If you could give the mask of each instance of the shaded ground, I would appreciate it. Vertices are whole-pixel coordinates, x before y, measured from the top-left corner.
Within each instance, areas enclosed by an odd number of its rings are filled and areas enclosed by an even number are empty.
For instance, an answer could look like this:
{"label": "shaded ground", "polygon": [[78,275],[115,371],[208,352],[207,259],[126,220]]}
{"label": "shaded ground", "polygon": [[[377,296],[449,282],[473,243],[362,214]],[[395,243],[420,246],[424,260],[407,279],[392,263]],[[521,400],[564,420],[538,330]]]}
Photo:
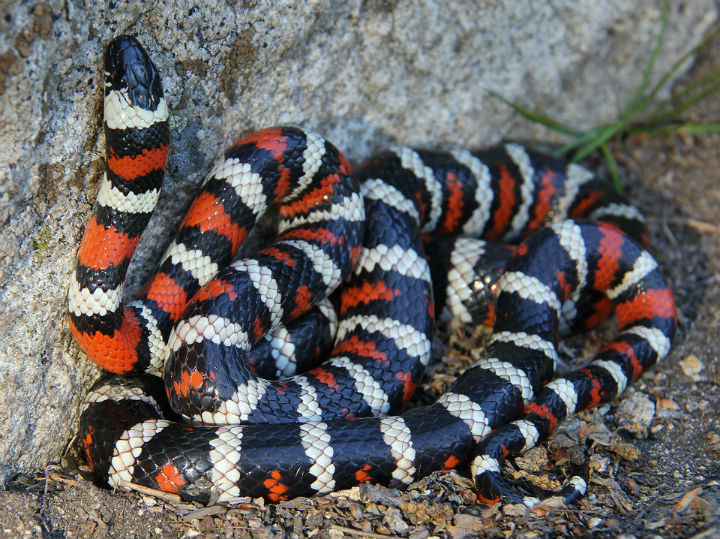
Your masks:
{"label": "shaded ground", "polygon": [[[714,537],[720,535],[720,412],[717,405],[720,392],[720,247],[720,135],[697,138],[632,138],[614,149],[627,174],[630,194],[649,218],[655,253],[672,283],[680,315],[680,331],[670,357],[631,387],[618,402],[572,420],[547,443],[517,461],[507,471],[541,487],[555,489],[561,480],[550,460],[557,462],[560,470],[588,446],[592,472],[589,495],[576,506],[568,509],[547,506],[531,511],[516,506],[488,507],[476,504],[470,481],[455,473],[437,474],[413,485],[405,492],[369,486],[317,499],[300,499],[270,507],[256,502],[232,508],[197,506],[136,493],[113,493],[86,482],[70,452],[64,466],[38,472],[35,477],[18,477],[0,496],[0,533],[10,536],[75,537],[81,536],[146,537],[152,536],[323,537],[463,537],[467,535],[532,537],[588,535],[604,536]],[[720,40],[716,40],[698,61],[690,77],[691,81],[720,70]],[[432,394],[450,381],[457,368],[470,361],[457,352],[436,369],[442,373],[424,388]],[[720,118],[720,100],[713,98],[691,112],[695,121]],[[593,349],[600,333],[577,345],[584,350]]]}

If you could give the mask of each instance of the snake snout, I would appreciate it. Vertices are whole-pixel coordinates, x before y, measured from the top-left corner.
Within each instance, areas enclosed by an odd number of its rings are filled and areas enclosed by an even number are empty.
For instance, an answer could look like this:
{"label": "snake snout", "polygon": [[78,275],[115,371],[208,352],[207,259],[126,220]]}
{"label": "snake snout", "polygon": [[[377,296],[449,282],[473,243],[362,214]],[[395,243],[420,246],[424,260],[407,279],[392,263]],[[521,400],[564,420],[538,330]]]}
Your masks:
{"label": "snake snout", "polygon": [[127,35],[123,35],[116,38],[108,45],[105,58],[105,65],[107,88],[108,92],[113,90],[126,91],[131,105],[155,111],[160,100],[163,96],[159,72],[135,37]]}

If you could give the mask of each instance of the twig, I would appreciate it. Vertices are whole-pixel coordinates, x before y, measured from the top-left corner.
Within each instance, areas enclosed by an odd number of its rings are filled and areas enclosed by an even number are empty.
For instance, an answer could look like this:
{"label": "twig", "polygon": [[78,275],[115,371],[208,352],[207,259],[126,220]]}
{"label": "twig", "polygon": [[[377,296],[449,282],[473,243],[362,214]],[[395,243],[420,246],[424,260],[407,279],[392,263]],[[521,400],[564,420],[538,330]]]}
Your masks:
{"label": "twig", "polygon": [[339,531],[345,534],[376,539],[388,539],[388,536],[380,534],[342,526],[332,525],[331,528]]}
{"label": "twig", "polygon": [[64,483],[73,486],[82,486],[82,483],[73,479],[68,478],[64,477],[57,473],[53,472],[47,477],[55,482]]}
{"label": "twig", "polygon": [[179,495],[151,488],[126,481],[120,481],[119,486],[147,495],[155,497],[171,503],[178,503],[182,502],[182,498]]}
{"label": "twig", "polygon": [[686,218],[686,223],[691,227],[701,232],[706,232],[716,234],[720,234],[720,225],[714,225],[710,223],[690,218]]}
{"label": "twig", "polygon": [[676,217],[662,218],[658,217],[658,218],[649,217],[647,220],[655,222],[661,222],[677,224],[683,224],[695,229],[699,232],[704,232],[714,234],[720,234],[720,225],[716,225],[709,222],[691,218]]}
{"label": "twig", "polygon": [[205,517],[219,514],[223,513],[227,511],[227,507],[216,505],[204,507],[187,514],[180,518],[185,521],[189,521],[195,519],[199,520]]}

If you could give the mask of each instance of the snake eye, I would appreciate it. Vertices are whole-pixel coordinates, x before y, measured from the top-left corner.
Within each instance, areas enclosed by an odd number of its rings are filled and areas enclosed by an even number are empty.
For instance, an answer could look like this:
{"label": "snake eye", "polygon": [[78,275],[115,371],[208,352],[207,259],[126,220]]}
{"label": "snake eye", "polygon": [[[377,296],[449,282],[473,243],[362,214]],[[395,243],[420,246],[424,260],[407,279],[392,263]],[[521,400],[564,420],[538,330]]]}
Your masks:
{"label": "snake eye", "polygon": [[133,63],[132,68],[131,67],[135,80],[139,83],[146,85],[149,77],[148,74],[148,70],[144,63],[140,62],[138,62],[134,64]]}

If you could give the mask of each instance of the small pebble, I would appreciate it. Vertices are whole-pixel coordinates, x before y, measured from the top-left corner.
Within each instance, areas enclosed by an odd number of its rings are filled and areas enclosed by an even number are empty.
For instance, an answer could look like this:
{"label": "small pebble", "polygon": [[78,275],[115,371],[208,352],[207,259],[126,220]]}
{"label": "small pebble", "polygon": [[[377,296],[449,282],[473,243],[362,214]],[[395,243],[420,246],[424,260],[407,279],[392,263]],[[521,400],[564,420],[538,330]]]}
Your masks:
{"label": "small pebble", "polygon": [[705,367],[701,360],[697,356],[693,355],[688,355],[679,362],[679,365],[683,373],[687,376],[697,380],[699,374]]}
{"label": "small pebble", "polygon": [[675,410],[679,410],[679,405],[672,400],[668,398],[662,398],[660,399],[659,400],[659,407],[663,409]]}

